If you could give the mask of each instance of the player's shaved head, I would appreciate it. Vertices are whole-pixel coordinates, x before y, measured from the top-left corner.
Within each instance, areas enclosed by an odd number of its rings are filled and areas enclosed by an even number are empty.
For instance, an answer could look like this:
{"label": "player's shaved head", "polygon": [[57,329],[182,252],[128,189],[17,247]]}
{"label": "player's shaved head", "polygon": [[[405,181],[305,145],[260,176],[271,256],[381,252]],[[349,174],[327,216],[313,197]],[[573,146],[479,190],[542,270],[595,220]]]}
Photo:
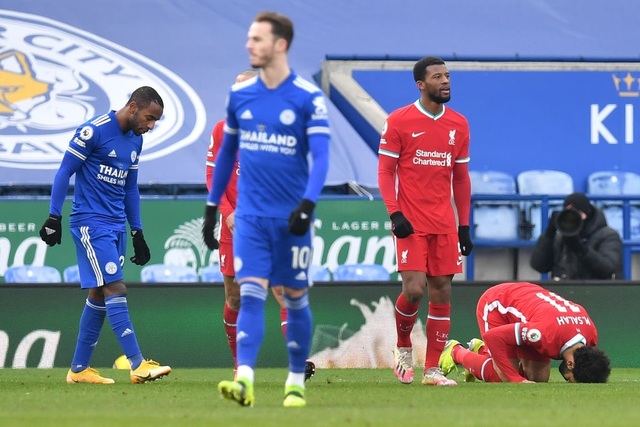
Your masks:
{"label": "player's shaved head", "polygon": [[160,107],[164,108],[164,104],[162,99],[155,89],[151,87],[147,86],[142,86],[135,90],[127,102],[127,106],[133,102],[135,102],[139,108],[144,108],[148,106],[152,103],[157,103]]}

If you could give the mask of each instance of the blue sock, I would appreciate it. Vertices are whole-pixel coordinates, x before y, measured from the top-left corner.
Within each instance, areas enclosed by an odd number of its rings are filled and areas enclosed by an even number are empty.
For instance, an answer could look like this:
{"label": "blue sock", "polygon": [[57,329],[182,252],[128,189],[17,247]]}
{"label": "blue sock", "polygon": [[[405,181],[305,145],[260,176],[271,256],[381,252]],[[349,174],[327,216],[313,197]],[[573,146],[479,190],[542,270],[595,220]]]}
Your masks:
{"label": "blue sock", "polygon": [[94,349],[97,344],[98,340],[103,324],[106,313],[105,305],[91,300],[87,297],[83,312],[80,319],[79,330],[76,346],[71,367],[72,372],[80,372],[88,367]]}
{"label": "blue sock", "polygon": [[264,337],[265,324],[264,313],[265,302],[267,297],[267,290],[258,284],[253,282],[243,282],[240,287],[240,293],[241,297],[240,308],[236,324],[237,334],[237,366],[246,365],[252,368],[255,368],[259,350]]}
{"label": "blue sock", "polygon": [[114,295],[109,297],[105,298],[106,307],[106,311],[109,321],[125,355],[129,359],[132,369],[136,369],[139,366],[143,359],[132,324],[130,319],[127,302],[126,295]]}
{"label": "blue sock", "polygon": [[312,316],[309,304],[308,293],[305,293],[301,298],[294,298],[288,297],[285,293],[283,296],[285,306],[287,309],[287,345],[289,356],[289,371],[295,373],[304,373],[307,357],[308,359],[311,344],[313,323]]}

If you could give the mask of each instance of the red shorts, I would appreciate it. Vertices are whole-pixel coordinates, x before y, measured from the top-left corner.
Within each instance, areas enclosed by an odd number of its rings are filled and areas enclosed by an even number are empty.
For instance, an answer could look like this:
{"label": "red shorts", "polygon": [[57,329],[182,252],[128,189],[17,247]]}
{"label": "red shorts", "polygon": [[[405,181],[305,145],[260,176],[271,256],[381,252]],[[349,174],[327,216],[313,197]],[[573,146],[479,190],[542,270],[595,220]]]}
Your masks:
{"label": "red shorts", "polygon": [[407,271],[420,271],[424,272],[429,276],[443,276],[456,274],[462,272],[462,256],[459,246],[459,239],[457,233],[445,234],[426,234],[428,235],[414,233],[403,239],[399,239],[394,237],[398,267],[398,272]]}
{"label": "red shorts", "polygon": [[220,241],[218,250],[220,270],[223,275],[230,276],[235,276],[234,262],[233,251],[233,244],[228,241]]}

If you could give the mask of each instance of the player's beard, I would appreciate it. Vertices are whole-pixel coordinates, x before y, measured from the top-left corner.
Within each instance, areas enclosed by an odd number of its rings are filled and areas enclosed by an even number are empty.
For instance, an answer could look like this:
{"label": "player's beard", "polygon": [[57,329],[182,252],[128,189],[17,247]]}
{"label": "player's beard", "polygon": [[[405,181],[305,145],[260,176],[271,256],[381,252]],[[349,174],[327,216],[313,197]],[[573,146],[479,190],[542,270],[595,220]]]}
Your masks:
{"label": "player's beard", "polygon": [[250,56],[250,64],[252,68],[264,68],[271,64],[273,60],[273,52],[272,50],[260,55],[255,55],[252,59]]}
{"label": "player's beard", "polygon": [[428,95],[430,100],[437,103],[442,104],[446,103],[451,99],[451,95],[446,96],[442,96],[438,94],[440,93],[429,92]]}
{"label": "player's beard", "polygon": [[136,136],[140,136],[141,134],[145,133],[145,129],[141,126],[138,114],[138,112],[137,111],[131,119],[129,124],[132,131]]}

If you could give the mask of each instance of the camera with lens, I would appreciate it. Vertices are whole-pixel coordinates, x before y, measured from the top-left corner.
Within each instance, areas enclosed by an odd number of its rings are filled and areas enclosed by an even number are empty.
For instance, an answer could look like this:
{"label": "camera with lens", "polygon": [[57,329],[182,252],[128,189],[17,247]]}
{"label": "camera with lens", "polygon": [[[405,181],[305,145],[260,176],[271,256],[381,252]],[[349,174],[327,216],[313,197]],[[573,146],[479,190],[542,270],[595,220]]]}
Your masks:
{"label": "camera with lens", "polygon": [[563,236],[568,237],[578,236],[583,226],[584,221],[581,214],[579,210],[572,208],[561,211],[557,217],[556,222],[556,228]]}

